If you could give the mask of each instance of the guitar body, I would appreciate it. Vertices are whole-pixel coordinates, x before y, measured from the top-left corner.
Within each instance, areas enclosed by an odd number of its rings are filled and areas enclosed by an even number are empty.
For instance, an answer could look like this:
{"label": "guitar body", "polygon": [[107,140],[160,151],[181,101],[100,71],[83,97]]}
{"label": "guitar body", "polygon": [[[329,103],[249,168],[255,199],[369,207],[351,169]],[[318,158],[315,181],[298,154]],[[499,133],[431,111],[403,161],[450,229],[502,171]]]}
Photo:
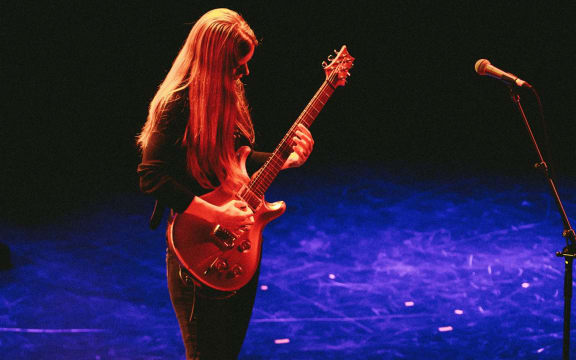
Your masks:
{"label": "guitar body", "polygon": [[[249,282],[258,270],[262,249],[262,233],[266,225],[283,214],[286,208],[285,202],[281,201],[269,203],[262,199],[261,205],[254,212],[254,223],[250,230],[237,235],[232,234],[221,228],[200,218],[184,213],[175,215],[173,220],[168,229],[168,246],[177,257],[181,265],[199,282],[211,288],[226,292],[238,290]],[[220,187],[202,196],[202,199],[216,206],[220,206],[232,200],[237,199],[236,195],[230,193]],[[239,149],[239,155],[242,166],[245,173],[245,162],[250,150],[246,147]]]}
{"label": "guitar body", "polygon": [[[258,269],[262,251],[262,233],[266,225],[284,213],[286,206],[284,202],[267,203],[264,199],[264,193],[292,152],[294,144],[293,139],[299,124],[309,127],[337,87],[345,85],[349,70],[353,65],[354,59],[348,52],[346,46],[335,52],[337,57],[329,56],[330,64],[322,63],[327,78],[267,161],[252,178],[249,184],[235,194],[226,191],[222,186],[200,198],[216,206],[220,206],[234,199],[245,201],[254,214],[254,223],[248,231],[235,234],[222,228],[217,224],[212,224],[200,218],[187,214],[179,214],[174,217],[168,229],[168,246],[177,257],[180,263],[196,281],[213,289],[226,292],[238,290],[250,281]],[[242,171],[246,174],[245,163],[251,149],[244,147],[239,149],[238,155]]]}

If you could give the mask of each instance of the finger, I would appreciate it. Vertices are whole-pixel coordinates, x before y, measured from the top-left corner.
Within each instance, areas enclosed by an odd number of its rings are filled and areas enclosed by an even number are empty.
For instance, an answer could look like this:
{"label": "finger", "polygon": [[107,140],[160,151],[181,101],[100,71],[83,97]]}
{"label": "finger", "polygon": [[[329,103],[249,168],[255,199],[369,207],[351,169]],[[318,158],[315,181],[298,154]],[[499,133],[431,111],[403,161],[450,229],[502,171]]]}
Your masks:
{"label": "finger", "polygon": [[310,153],[312,151],[305,145],[307,144],[304,143],[300,144],[293,146],[293,151],[299,156],[300,160],[302,159],[306,159]]}
{"label": "finger", "polygon": [[310,134],[310,132],[308,128],[302,124],[298,124],[298,128],[299,130],[304,132]]}
{"label": "finger", "polygon": [[301,124],[298,128],[297,132],[301,132],[303,135],[304,136],[312,142],[313,142],[313,137],[309,129],[302,125]]}
{"label": "finger", "polygon": [[296,154],[298,155],[299,159],[299,160],[307,158],[307,153],[305,149],[304,149],[300,146],[295,146],[293,149]]}
{"label": "finger", "polygon": [[253,216],[253,211],[247,206],[243,208],[238,209],[242,212],[237,214],[239,223],[240,222],[245,223],[245,220],[249,217]]}
{"label": "finger", "polygon": [[235,200],[234,202],[234,206],[237,208],[242,210],[246,210],[247,208],[247,204],[244,202],[239,200]]}
{"label": "finger", "polygon": [[238,231],[241,232],[245,232],[250,230],[251,226],[249,225],[243,225],[239,227]]}
{"label": "finger", "polygon": [[299,139],[301,138],[295,137],[293,139],[294,145],[291,147],[295,148],[299,146],[302,146],[304,144],[303,140]]}
{"label": "finger", "polygon": [[306,141],[301,139],[295,138],[294,142],[297,144],[293,146],[294,151],[295,150],[298,148],[299,148],[306,153],[310,153],[312,149],[312,144]]}
{"label": "finger", "polygon": [[250,226],[245,226],[241,228],[240,228],[238,232],[238,235],[243,235],[241,234],[248,233],[251,229],[252,227]]}
{"label": "finger", "polygon": [[311,143],[313,143],[313,140],[311,135],[309,132],[307,133],[300,131],[296,131],[295,134],[296,136],[294,137],[305,141]]}
{"label": "finger", "polygon": [[307,152],[311,152],[313,148],[314,143],[312,139],[307,137],[303,134],[301,134],[301,137],[294,137],[294,142],[298,145],[302,147]]}

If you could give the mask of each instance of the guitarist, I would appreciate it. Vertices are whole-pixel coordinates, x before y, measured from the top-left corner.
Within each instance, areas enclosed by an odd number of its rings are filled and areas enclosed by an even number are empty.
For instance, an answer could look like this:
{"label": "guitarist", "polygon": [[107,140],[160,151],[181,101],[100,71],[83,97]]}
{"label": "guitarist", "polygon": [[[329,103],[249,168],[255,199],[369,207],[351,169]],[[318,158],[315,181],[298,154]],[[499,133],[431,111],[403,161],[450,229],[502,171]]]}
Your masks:
{"label": "guitarist", "polygon": [[[177,213],[188,213],[233,231],[246,231],[254,222],[253,214],[245,202],[232,200],[221,206],[212,205],[199,197],[221,186],[232,194],[249,180],[241,169],[236,153],[239,146],[254,144],[254,131],[241,79],[249,74],[248,66],[258,42],[251,28],[239,14],[227,9],[215,9],[204,14],[195,24],[166,77],[151,102],[147,120],[137,140],[142,152],[142,161],[138,167],[141,191],[158,199],[150,226],[157,227],[164,205]],[[170,296],[185,346],[187,359],[235,359],[239,354],[251,315],[257,286],[258,274],[244,287],[233,293],[217,296],[196,283],[184,273],[175,255],[167,251],[167,280]],[[314,142],[308,129],[301,125],[295,135],[293,151],[282,169],[301,166],[311,153]],[[265,162],[271,154],[252,151],[247,161],[247,168],[255,170]]]}

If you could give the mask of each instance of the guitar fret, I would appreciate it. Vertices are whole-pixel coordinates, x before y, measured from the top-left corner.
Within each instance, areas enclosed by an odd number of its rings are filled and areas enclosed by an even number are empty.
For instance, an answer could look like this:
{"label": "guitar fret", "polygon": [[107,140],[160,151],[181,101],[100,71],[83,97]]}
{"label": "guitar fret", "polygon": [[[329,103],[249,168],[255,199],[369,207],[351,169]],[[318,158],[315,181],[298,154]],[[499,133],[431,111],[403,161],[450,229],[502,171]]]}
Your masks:
{"label": "guitar fret", "polygon": [[335,89],[330,82],[334,80],[334,73],[323,83],[317,92],[290,129],[275,150],[272,155],[262,167],[253,179],[249,186],[252,193],[258,196],[258,202],[263,196],[266,191],[280,171],[286,160],[293,151],[292,147],[295,143],[292,139],[295,135],[296,129],[298,124],[302,124],[308,128],[313,122],[333,93]]}

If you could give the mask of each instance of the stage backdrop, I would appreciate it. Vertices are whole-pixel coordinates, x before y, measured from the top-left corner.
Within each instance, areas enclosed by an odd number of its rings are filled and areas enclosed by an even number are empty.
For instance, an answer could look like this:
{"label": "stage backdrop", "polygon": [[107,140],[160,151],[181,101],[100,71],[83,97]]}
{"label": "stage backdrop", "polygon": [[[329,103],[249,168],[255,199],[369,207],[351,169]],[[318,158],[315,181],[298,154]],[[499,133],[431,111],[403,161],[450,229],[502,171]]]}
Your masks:
{"label": "stage backdrop", "polygon": [[140,158],[134,140],[147,115],[147,106],[174,59],[192,24],[206,11],[215,7],[229,7],[242,13],[262,41],[250,63],[251,73],[245,82],[261,150],[272,150],[325,78],[320,62],[345,43],[356,61],[347,86],[338,89],[312,128],[317,144],[308,167],[356,166],[364,165],[408,171],[418,168],[422,176],[464,172],[491,174],[530,172],[536,157],[505,85],[496,80],[476,75],[473,64],[481,58],[532,83],[542,96],[549,136],[546,140],[533,94],[521,90],[521,98],[541,144],[550,152],[560,179],[573,176],[575,120],[574,113],[573,66],[575,62],[571,34],[575,33],[570,9],[544,2],[528,5],[524,2],[462,2],[449,5],[432,2],[315,1],[311,2],[249,2],[161,1],[145,4],[138,2],[54,3],[50,2],[2,4],[2,100],[3,216],[20,221],[36,221],[50,215],[62,215],[79,205],[112,193],[137,191],[136,167]]}

